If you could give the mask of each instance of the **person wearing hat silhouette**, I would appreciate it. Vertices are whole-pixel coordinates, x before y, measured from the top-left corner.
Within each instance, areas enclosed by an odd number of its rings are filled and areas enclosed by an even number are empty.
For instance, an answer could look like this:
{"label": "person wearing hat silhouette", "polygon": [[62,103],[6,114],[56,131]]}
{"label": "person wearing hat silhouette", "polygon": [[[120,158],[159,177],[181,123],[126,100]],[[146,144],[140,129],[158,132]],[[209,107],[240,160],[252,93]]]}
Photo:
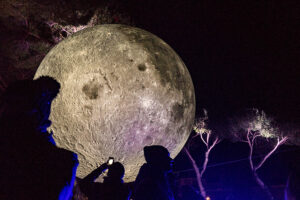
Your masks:
{"label": "person wearing hat silhouette", "polygon": [[170,157],[169,151],[165,147],[158,145],[148,146],[144,147],[144,155],[146,162],[141,168],[135,181],[133,197],[134,200],[173,200],[174,196],[168,180],[168,174],[172,171],[172,167],[173,161]]}
{"label": "person wearing hat silhouette", "polygon": [[48,133],[47,129],[51,123],[49,119],[51,103],[58,93],[61,85],[51,77],[41,77],[36,80],[28,80],[18,81],[10,85],[2,96],[0,108],[1,112],[0,121],[0,161],[1,165],[0,176],[0,199],[16,199],[29,200],[51,199],[68,200],[72,195],[72,190],[75,179],[78,162],[76,154],[67,150],[56,147],[55,143],[52,137],[52,133]]}

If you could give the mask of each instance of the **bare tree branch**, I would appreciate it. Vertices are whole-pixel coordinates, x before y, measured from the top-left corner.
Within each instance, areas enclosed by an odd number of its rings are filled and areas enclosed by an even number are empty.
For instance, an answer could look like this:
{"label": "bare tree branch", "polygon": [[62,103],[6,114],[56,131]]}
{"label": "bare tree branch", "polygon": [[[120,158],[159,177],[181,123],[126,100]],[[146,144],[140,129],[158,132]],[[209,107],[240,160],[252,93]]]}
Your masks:
{"label": "bare tree branch", "polygon": [[262,160],[256,168],[255,166],[255,171],[259,169],[265,162],[277,149],[277,148],[286,142],[288,138],[286,136],[281,139],[277,138],[277,143],[274,147]]}
{"label": "bare tree branch", "polygon": [[218,140],[218,136],[214,141],[212,145],[208,147],[208,148],[205,154],[205,159],[203,164],[202,169],[200,173],[201,177],[202,177],[207,168],[207,166],[209,159],[209,155],[214,146],[218,143],[219,139]]}
{"label": "bare tree branch", "polygon": [[201,139],[206,146],[208,146],[208,143],[204,140],[203,136],[204,135],[199,133]]}

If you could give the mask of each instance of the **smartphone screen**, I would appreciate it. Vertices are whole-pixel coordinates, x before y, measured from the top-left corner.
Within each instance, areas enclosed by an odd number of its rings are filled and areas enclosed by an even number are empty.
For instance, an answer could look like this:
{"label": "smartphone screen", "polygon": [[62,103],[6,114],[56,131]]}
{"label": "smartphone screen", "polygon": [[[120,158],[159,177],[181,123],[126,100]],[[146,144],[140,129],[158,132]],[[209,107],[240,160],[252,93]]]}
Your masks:
{"label": "smartphone screen", "polygon": [[114,162],[114,158],[110,157],[108,161],[108,165],[112,165]]}

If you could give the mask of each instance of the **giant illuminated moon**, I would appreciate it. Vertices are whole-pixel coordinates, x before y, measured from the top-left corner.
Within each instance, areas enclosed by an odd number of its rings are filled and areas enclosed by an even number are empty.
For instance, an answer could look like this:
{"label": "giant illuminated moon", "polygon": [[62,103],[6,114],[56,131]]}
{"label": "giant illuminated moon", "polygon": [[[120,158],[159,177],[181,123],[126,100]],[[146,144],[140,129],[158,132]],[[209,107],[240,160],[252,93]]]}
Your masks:
{"label": "giant illuminated moon", "polygon": [[35,75],[35,79],[44,75],[55,78],[61,85],[61,91],[53,102],[50,117],[52,124],[50,128],[54,133],[54,138],[58,146],[72,151],[78,154],[80,164],[77,171],[77,176],[82,178],[103,163],[107,161],[108,157],[113,157],[125,166],[125,181],[134,181],[140,167],[144,162],[143,147],[147,145],[164,145],[170,152],[172,157],[176,156],[183,147],[190,133],[195,113],[195,98],[193,84],[189,73],[184,63],[171,47],[158,37],[144,30],[123,25],[100,25],[80,31],[67,38],[54,47],[46,56],[40,65]]}

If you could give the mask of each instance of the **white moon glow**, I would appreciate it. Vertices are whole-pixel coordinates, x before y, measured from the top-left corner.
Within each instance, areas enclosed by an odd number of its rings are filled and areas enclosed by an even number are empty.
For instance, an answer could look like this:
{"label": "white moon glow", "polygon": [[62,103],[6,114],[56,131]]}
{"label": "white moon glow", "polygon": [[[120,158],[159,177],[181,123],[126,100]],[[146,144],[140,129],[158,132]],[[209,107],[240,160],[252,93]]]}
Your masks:
{"label": "white moon glow", "polygon": [[46,56],[40,65],[36,73],[35,78],[45,75],[55,78],[61,85],[60,93],[53,102],[50,117],[52,124],[50,128],[54,133],[54,138],[58,146],[72,151],[78,154],[80,164],[76,176],[83,178],[98,166],[107,161],[108,157],[113,157],[125,166],[125,182],[134,181],[140,167],[144,163],[143,152],[143,147],[147,145],[163,145],[170,151],[172,157],[176,156],[185,144],[191,130],[195,112],[195,99],[193,83],[186,67],[178,55],[166,43],[156,36],[146,31],[136,28],[120,25],[100,25],[80,31],[64,40],[52,49]]}

